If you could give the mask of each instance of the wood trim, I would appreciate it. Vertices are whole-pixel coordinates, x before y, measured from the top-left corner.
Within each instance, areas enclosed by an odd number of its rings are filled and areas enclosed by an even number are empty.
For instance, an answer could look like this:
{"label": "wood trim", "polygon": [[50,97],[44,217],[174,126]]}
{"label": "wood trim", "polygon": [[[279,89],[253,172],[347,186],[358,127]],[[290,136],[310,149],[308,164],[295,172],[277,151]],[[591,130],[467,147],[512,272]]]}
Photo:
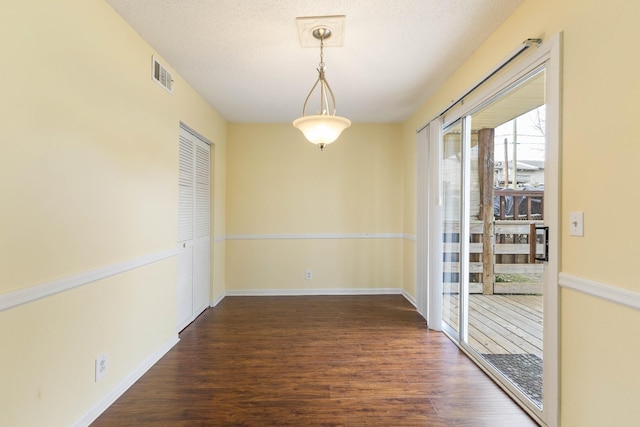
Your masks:
{"label": "wood trim", "polygon": [[128,261],[99,268],[65,277],[60,279],[55,280],[13,291],[0,295],[0,312],[6,310],[63,292],[98,281],[115,275],[172,257],[177,255],[179,248],[173,248],[165,251],[145,256]]}
{"label": "wood trim", "polygon": [[529,263],[536,263],[537,243],[537,235],[536,226],[535,222],[530,224],[529,239]]}
{"label": "wood trim", "polygon": [[104,396],[91,408],[78,419],[72,426],[75,427],[88,426],[94,421],[121,396],[155,364],[179,342],[179,338],[177,333],[164,343],[151,355]]}
{"label": "wood trim", "polygon": [[483,294],[489,295],[494,293],[494,283],[495,279],[494,272],[494,234],[493,230],[494,214],[494,142],[495,130],[492,128],[485,128],[478,131],[478,168],[480,187],[480,217],[483,221],[483,228],[485,232],[481,235],[483,251],[482,252],[482,258],[483,268],[482,272]]}
{"label": "wood trim", "polygon": [[559,273],[559,283],[560,287],[576,291],[604,300],[635,309],[640,311],[640,292],[630,290],[578,277],[564,273]]}

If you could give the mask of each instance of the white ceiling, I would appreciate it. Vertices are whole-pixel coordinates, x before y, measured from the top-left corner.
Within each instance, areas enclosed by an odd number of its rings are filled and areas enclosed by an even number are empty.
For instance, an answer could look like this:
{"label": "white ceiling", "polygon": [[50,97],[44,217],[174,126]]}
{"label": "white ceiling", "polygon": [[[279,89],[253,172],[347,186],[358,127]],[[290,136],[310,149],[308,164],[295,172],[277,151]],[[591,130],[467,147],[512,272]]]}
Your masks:
{"label": "white ceiling", "polygon": [[358,122],[398,122],[405,119],[429,97],[520,4],[522,0],[166,0],[106,0],[137,32],[229,122],[286,123],[300,116],[303,103],[317,76],[319,48],[301,48],[295,18],[307,16],[346,15],[343,47],[325,47],[326,77],[336,97],[337,114]]}

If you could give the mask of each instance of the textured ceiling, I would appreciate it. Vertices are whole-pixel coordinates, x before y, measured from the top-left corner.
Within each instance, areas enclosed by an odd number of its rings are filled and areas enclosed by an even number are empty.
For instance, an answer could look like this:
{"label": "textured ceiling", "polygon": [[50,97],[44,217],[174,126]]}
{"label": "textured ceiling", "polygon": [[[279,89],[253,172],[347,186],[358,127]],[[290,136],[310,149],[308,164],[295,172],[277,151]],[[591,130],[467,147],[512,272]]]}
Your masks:
{"label": "textured ceiling", "polygon": [[301,48],[297,32],[296,17],[311,16],[346,15],[343,47],[325,47],[326,76],[336,97],[337,113],[356,122],[397,122],[406,119],[522,2],[522,0],[233,0],[106,0],[137,32],[229,122],[290,122],[301,115],[302,105],[317,76],[319,48]]}

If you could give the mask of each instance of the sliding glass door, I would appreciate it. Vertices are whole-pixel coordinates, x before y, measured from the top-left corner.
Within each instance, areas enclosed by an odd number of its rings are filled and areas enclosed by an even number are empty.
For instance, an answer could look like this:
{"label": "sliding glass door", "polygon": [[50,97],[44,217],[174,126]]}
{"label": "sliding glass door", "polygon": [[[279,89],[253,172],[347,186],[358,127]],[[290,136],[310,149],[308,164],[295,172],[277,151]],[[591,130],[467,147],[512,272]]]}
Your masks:
{"label": "sliding glass door", "polygon": [[532,413],[542,418],[543,405],[544,323],[545,262],[549,256],[547,242],[549,232],[545,224],[545,212],[558,207],[545,197],[546,161],[546,70],[540,65],[484,101],[444,126],[442,133],[440,162],[442,205],[442,329]]}
{"label": "sliding glass door", "polygon": [[470,244],[470,264],[467,319],[469,332],[466,344],[530,403],[542,409],[543,315],[543,272],[544,242],[538,236],[540,227],[544,227],[545,151],[545,72],[542,68],[525,77],[514,87],[471,115],[472,137],[470,184],[470,210],[468,219],[471,230],[468,236]]}

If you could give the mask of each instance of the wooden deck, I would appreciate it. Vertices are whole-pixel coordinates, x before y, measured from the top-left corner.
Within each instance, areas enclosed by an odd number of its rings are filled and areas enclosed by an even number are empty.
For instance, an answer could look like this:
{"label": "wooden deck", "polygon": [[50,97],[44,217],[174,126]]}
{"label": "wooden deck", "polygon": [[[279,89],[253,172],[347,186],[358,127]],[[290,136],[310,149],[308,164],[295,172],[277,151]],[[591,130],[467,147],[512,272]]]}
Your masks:
{"label": "wooden deck", "polygon": [[[475,295],[470,295],[469,306],[469,344],[481,354],[533,354],[542,359],[543,354],[542,339],[542,324],[543,304],[541,295]],[[449,318],[457,330],[458,318],[458,295],[444,295],[445,300],[448,304],[449,309],[443,315]]]}

